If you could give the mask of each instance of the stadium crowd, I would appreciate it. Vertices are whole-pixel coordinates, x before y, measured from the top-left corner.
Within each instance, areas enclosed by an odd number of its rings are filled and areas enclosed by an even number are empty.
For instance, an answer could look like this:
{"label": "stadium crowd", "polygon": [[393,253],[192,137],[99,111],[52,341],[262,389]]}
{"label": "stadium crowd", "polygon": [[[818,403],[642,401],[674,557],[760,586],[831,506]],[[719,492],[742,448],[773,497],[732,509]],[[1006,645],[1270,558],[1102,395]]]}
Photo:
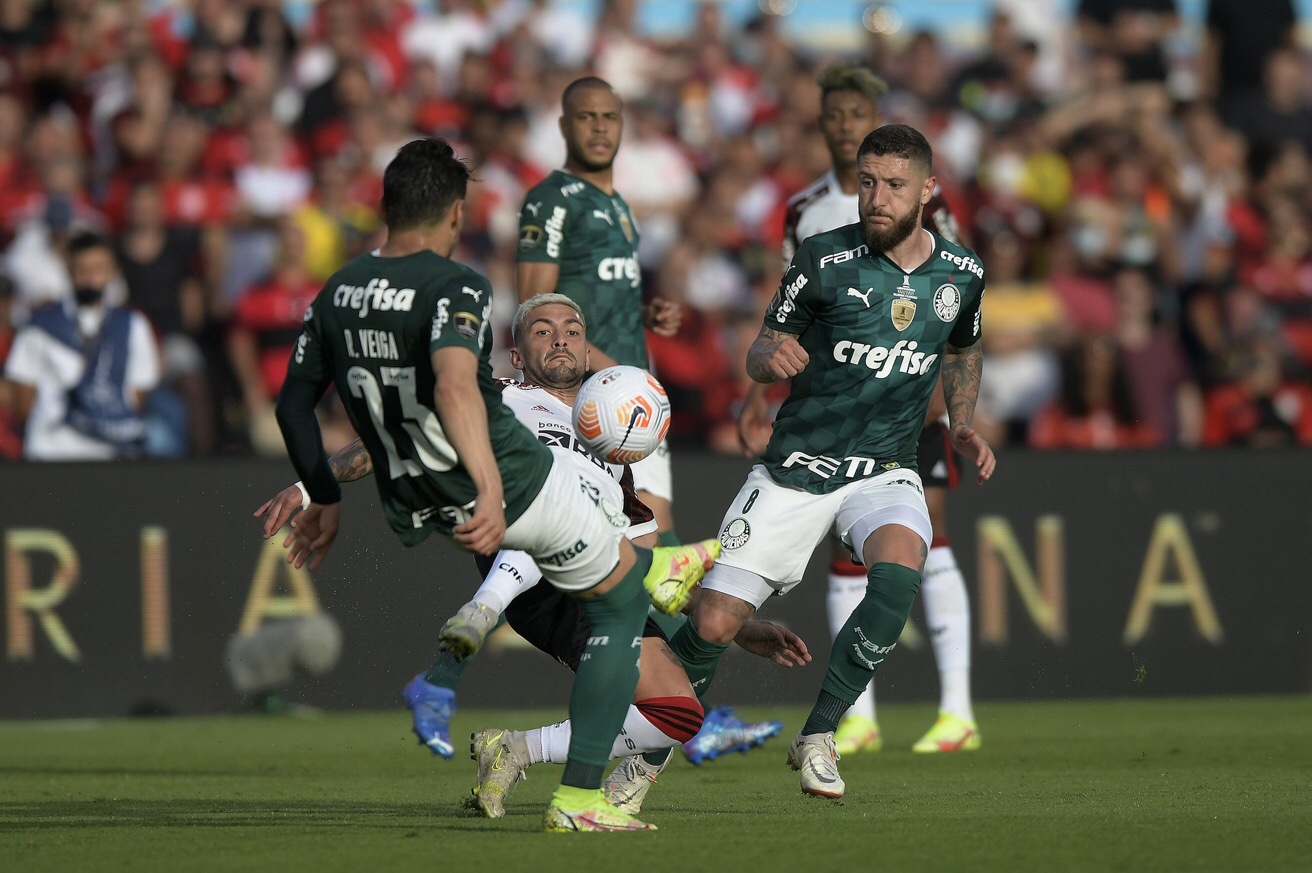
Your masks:
{"label": "stadium crowd", "polygon": [[[523,193],[565,158],[557,123],[563,86],[588,70],[610,81],[626,102],[626,125],[614,182],[639,218],[644,287],[686,307],[677,337],[649,336],[656,371],[673,397],[675,438],[738,452],[733,422],[748,383],[743,356],[778,285],[784,202],[830,167],[818,125],[817,71],[836,56],[806,49],[784,37],[781,17],[765,14],[731,27],[718,3],[700,5],[695,26],[675,41],[654,41],[637,30],[635,0],[605,0],[595,21],[545,0],[319,0],[302,23],[275,0],[0,0],[0,363],[35,310],[75,294],[66,259],[69,242],[89,230],[110,240],[119,268],[107,294],[147,316],[159,348],[158,386],[146,395],[148,453],[165,457],[283,451],[272,410],[306,304],[340,263],[377,244],[382,170],[400,145],[420,135],[446,136],[475,168],[459,259],[490,277],[503,330],[513,314],[517,216]],[[968,241],[986,265],[986,373],[979,410],[993,444],[1082,449],[1312,444],[1312,112],[1307,55],[1297,46],[1291,0],[1208,0],[1206,28],[1190,43],[1171,0],[1079,0],[1076,24],[1039,15],[1053,5],[999,0],[981,46],[969,50],[932,33],[864,29],[859,56],[887,79],[884,119],[912,124],[933,142],[939,181]],[[0,380],[0,458],[23,456],[13,381]],[[340,409],[327,400],[321,412],[329,451],[353,437]]]}

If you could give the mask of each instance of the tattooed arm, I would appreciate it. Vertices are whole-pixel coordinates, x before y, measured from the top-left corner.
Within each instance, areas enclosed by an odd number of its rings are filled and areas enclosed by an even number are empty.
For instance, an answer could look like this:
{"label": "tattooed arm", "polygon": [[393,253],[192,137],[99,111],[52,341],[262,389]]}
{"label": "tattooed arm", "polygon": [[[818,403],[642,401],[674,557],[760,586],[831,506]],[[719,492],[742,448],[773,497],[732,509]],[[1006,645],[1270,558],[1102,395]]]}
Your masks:
{"label": "tattooed arm", "polygon": [[775,330],[765,324],[747,352],[746,371],[755,382],[769,383],[782,379],[791,378],[801,373],[809,361],[809,356],[792,333]]}
{"label": "tattooed arm", "polygon": [[996,466],[996,459],[990,445],[973,428],[973,418],[981,381],[983,356],[980,341],[965,348],[958,348],[950,344],[946,345],[941,369],[944,399],[949,413],[952,442],[958,452],[974,461],[977,471],[977,481],[982,484],[991,477]]}
{"label": "tattooed arm", "polygon": [[339,483],[354,481],[369,475],[373,472],[372,460],[361,439],[357,437],[354,441],[329,457],[330,468],[335,478]]}
{"label": "tattooed arm", "polygon": [[[287,488],[263,504],[255,511],[254,516],[263,519],[262,532],[265,539],[269,538],[291,520],[301,510],[306,500],[300,483]],[[331,472],[337,482],[350,482],[373,473],[372,460],[359,437],[353,442],[329,457],[328,461]]]}

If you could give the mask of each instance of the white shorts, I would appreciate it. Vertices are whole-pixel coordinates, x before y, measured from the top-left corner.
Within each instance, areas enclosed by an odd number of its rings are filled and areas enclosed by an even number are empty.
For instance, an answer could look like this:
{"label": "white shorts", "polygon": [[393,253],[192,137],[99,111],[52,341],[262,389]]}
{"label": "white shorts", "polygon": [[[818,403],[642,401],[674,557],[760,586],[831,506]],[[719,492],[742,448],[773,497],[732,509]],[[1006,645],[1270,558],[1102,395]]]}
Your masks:
{"label": "white shorts", "polygon": [[630,465],[633,474],[635,491],[645,492],[668,501],[672,501],[672,474],[669,445],[667,441],[662,441],[658,447],[651,455],[635,464]]}
{"label": "white shorts", "polygon": [[802,577],[814,549],[831,529],[860,561],[863,544],[874,531],[887,524],[899,524],[914,530],[929,547],[932,531],[920,477],[915,471],[901,468],[850,483],[833,492],[819,495],[777,484],[760,463],[754,467],[721,523],[720,538],[724,551],[703,582],[701,587],[729,594],[758,607],[771,595],[787,593]]}
{"label": "white shorts", "polygon": [[550,472],[541,490],[525,512],[507,529],[502,548],[521,550],[532,556],[548,582],[562,591],[575,592],[586,590],[603,581],[619,563],[619,544],[629,526],[629,521],[622,508],[613,504],[598,487],[576,469],[553,459]]}

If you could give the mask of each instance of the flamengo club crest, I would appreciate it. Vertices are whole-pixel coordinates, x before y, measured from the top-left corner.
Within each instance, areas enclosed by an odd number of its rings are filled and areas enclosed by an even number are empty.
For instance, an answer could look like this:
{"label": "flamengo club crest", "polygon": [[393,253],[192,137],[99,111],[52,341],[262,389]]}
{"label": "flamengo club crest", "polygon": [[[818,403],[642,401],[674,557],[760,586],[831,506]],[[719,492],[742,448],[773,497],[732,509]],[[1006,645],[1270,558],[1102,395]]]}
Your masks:
{"label": "flamengo club crest", "polygon": [[933,307],[937,316],[944,322],[950,322],[956,319],[961,305],[961,294],[953,284],[944,284],[936,290],[933,300]]}
{"label": "flamengo club crest", "polygon": [[909,286],[909,274],[904,274],[904,282],[894,290],[894,298],[891,302],[890,307],[891,320],[895,328],[900,332],[906,329],[912,323],[917,307],[914,289]]}

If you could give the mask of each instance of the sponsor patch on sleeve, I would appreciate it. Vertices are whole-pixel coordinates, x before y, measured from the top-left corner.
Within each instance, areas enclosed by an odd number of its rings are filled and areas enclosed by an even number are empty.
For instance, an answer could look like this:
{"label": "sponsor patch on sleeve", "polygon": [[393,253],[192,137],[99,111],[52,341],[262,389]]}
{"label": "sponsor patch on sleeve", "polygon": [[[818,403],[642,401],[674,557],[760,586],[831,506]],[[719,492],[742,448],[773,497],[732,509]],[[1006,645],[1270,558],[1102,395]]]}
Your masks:
{"label": "sponsor patch on sleeve", "polygon": [[535,248],[540,242],[543,236],[543,231],[541,227],[533,225],[525,225],[520,229],[519,246],[520,250],[529,250]]}
{"label": "sponsor patch on sleeve", "polygon": [[453,322],[454,329],[458,334],[466,339],[476,339],[483,320],[477,315],[467,312],[457,312],[454,317]]}

